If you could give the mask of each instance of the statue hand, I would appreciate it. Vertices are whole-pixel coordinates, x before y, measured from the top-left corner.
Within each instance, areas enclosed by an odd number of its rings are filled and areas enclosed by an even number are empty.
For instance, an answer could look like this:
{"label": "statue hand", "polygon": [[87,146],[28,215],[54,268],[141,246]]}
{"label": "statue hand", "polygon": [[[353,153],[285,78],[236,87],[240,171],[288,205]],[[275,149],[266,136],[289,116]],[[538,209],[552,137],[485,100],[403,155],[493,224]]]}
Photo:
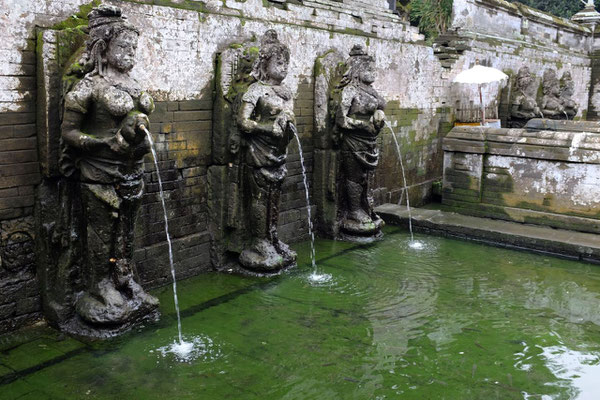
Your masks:
{"label": "statue hand", "polygon": [[135,138],[134,142],[137,144],[143,142],[147,138],[147,134],[150,130],[150,123],[147,115],[142,113],[136,114],[135,119]]}
{"label": "statue hand", "polygon": [[377,134],[379,130],[376,125],[373,117],[371,117],[368,122],[365,122],[367,132],[370,134],[375,135]]}
{"label": "statue hand", "polygon": [[127,116],[122,122],[119,131],[120,135],[131,145],[135,145],[139,144],[143,142],[147,135],[144,129],[148,130],[150,125],[147,115],[142,113],[132,113]]}
{"label": "statue hand", "polygon": [[283,135],[285,128],[285,124],[283,128],[281,125],[281,121],[278,119],[274,122],[272,132],[273,137],[278,138],[284,137],[283,136]]}
{"label": "statue hand", "polygon": [[240,146],[240,136],[238,135],[231,135],[229,139],[229,143],[230,151],[232,154],[236,154],[239,152]]}
{"label": "statue hand", "polygon": [[124,138],[120,130],[114,135],[105,141],[113,152],[120,155],[124,155],[128,153],[130,149],[130,145]]}
{"label": "statue hand", "polygon": [[135,127],[136,133],[142,135],[146,136],[146,132],[142,129],[142,125],[146,130],[150,131],[150,123],[147,115],[142,113],[140,113],[135,115]]}

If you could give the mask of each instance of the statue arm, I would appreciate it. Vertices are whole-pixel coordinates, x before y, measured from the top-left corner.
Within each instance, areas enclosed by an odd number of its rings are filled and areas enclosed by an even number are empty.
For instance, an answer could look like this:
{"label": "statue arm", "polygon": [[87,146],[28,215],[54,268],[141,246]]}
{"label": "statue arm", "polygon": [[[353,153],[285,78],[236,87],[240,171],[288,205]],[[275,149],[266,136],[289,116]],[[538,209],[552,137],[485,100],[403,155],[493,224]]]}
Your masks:
{"label": "statue arm", "polygon": [[255,122],[251,117],[254,111],[255,105],[246,101],[242,101],[241,109],[238,114],[237,123],[240,129],[244,132],[252,134],[265,134],[274,135],[274,125],[270,124]]}
{"label": "statue arm", "polygon": [[85,115],[79,112],[67,109],[66,109],[63,116],[63,121],[61,129],[61,136],[64,142],[70,146],[89,152],[97,150],[105,146],[105,142],[102,140],[86,134],[81,131],[81,126],[84,119]]}
{"label": "statue arm", "polygon": [[348,100],[348,99],[343,98],[337,110],[336,115],[336,124],[341,128],[349,130],[360,129],[369,129],[373,128],[373,124],[370,122],[357,119],[350,117],[349,114],[353,99]]}

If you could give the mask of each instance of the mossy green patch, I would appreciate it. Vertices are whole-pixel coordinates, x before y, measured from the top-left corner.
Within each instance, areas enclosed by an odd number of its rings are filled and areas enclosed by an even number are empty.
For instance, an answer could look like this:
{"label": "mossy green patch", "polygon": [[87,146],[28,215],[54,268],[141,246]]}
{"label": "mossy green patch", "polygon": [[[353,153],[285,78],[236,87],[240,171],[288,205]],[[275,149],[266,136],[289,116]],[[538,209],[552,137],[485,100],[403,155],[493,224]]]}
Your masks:
{"label": "mossy green patch", "polygon": [[87,15],[90,13],[93,8],[98,7],[102,3],[101,0],[94,0],[90,3],[86,4],[80,6],[78,12],[67,19],[52,26],[53,29],[59,30],[69,28],[75,28],[81,25],[87,25],[88,21]]}

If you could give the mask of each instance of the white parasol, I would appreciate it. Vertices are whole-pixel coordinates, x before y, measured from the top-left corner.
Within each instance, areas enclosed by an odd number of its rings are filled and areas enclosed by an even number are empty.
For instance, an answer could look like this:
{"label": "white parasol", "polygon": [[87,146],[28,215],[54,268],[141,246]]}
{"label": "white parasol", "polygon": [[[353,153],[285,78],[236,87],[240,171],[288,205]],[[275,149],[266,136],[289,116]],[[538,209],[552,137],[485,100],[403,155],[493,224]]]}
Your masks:
{"label": "white parasol", "polygon": [[481,86],[485,84],[502,81],[507,81],[509,76],[497,69],[480,65],[479,65],[477,60],[477,65],[460,73],[454,78],[453,82],[465,84],[476,84],[478,85],[480,100],[482,111],[482,126],[485,125],[485,110],[482,93]]}

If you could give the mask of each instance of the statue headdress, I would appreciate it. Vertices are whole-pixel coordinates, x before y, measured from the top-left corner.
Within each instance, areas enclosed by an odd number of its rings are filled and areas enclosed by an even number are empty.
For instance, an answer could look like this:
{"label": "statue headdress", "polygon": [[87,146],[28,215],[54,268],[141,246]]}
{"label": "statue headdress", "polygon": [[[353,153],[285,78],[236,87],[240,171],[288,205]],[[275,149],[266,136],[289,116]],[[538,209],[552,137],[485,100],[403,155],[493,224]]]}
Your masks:
{"label": "statue headdress", "polygon": [[102,55],[106,50],[110,41],[124,31],[130,31],[139,35],[139,30],[127,20],[127,19],[122,13],[121,9],[115,6],[107,5],[101,5],[91,11],[88,15],[88,21],[89,38],[86,42],[86,50],[83,57],[84,73],[90,72],[93,74],[102,74],[103,65],[102,64]]}

